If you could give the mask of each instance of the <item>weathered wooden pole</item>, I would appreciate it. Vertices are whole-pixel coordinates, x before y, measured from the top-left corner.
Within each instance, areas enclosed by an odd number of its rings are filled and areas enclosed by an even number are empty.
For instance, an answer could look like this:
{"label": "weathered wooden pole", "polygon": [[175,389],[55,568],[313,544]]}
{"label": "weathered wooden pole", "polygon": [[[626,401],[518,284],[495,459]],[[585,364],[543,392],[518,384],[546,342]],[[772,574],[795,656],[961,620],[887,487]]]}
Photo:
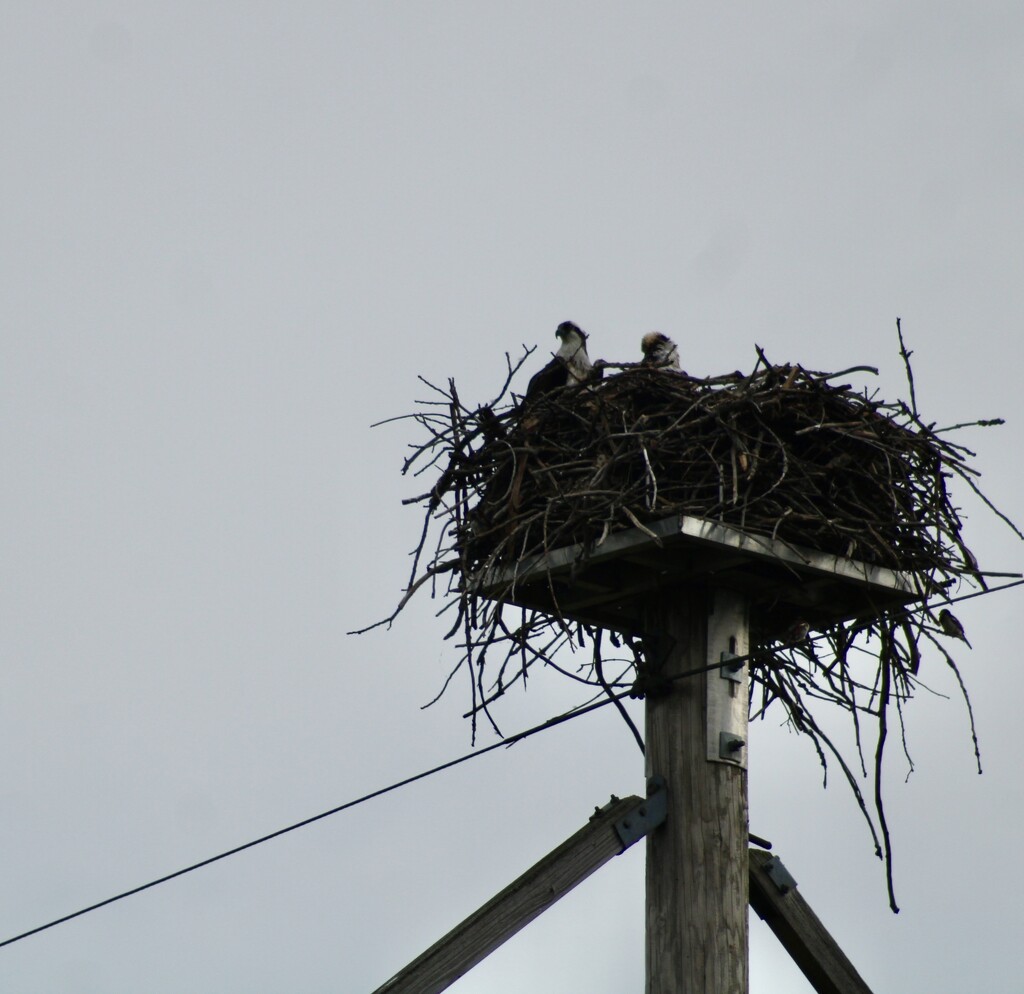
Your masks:
{"label": "weathered wooden pole", "polygon": [[658,689],[658,676],[670,681],[679,674],[748,652],[747,602],[743,596],[717,588],[672,592],[661,597],[647,623],[647,654],[654,682],[646,703],[646,763],[648,776],[659,775],[666,779],[668,811],[664,825],[647,836],[646,892],[647,896],[646,956],[647,994],[746,994],[748,987],[748,830],[746,776],[747,667],[742,664],[679,679]]}
{"label": "weathered wooden pole", "polygon": [[[764,637],[801,618],[819,630],[841,619],[869,616],[921,599],[920,589],[911,576],[749,532],[726,523],[674,514],[644,527],[613,533],[596,546],[571,545],[487,571],[478,584],[481,594],[558,617],[623,632],[644,634],[645,662],[638,678],[647,698],[645,754],[648,777],[661,776],[668,791],[666,823],[647,836],[647,994],[748,994],[747,914],[749,887],[746,776],[747,749],[748,667],[729,665],[729,656],[745,657],[749,651],[749,616],[753,614]],[[708,672],[673,680],[673,676],[711,666]]]}

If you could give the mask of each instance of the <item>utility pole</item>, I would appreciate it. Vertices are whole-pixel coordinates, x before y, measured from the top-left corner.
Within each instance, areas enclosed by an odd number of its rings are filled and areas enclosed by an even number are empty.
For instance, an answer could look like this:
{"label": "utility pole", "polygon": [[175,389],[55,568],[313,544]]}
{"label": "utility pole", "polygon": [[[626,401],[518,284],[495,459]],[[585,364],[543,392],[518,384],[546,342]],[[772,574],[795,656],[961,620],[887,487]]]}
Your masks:
{"label": "utility pole", "polygon": [[[647,994],[746,994],[748,987],[747,907],[749,894],[746,759],[747,684],[744,664],[729,666],[728,657],[747,653],[747,606],[745,597],[728,591],[707,588],[676,590],[661,596],[651,618],[647,654],[656,669],[646,707],[646,763],[648,776],[661,775],[667,786],[668,809],[665,823],[647,836],[646,894],[647,898],[646,945]],[[682,674],[724,659],[726,667],[677,679]]]}
{"label": "utility pole", "polygon": [[[782,622],[806,619],[817,627],[907,604],[921,595],[908,575],[754,534],[724,523],[682,515],[611,534],[598,547],[568,546],[488,571],[479,583],[480,594],[555,616],[630,634],[643,634],[645,671],[637,675],[646,699],[645,759],[647,778],[661,777],[667,792],[665,823],[647,833],[646,994],[748,994],[747,914],[750,896],[747,811],[748,667],[730,660],[750,653],[750,617],[776,631]],[[829,964],[813,975],[836,973]]]}

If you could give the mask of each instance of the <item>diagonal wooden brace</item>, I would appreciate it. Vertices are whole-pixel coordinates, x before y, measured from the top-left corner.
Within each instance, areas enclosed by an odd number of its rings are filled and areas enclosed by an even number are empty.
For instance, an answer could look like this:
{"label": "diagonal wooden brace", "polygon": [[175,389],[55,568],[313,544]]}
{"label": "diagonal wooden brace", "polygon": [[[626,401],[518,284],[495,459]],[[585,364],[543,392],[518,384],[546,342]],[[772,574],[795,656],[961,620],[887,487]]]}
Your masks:
{"label": "diagonal wooden brace", "polygon": [[588,824],[565,841],[374,992],[378,994],[439,994],[601,866],[639,840],[665,816],[663,803],[659,806],[656,795],[648,799],[633,796],[619,800],[615,798],[603,808],[597,810]]}

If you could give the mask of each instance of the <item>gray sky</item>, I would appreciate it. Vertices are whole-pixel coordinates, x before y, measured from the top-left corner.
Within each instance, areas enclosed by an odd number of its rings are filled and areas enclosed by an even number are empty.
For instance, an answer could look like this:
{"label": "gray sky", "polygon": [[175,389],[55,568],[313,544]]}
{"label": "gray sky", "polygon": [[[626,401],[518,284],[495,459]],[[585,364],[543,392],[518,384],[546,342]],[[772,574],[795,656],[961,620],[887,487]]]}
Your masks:
{"label": "gray sky", "polygon": [[[368,424],[410,410],[427,379],[456,378],[464,397],[486,400],[502,380],[504,351],[537,344],[540,363],[566,317],[589,330],[593,356],[636,359],[640,334],[657,327],[680,340],[685,368],[698,376],[753,366],[755,341],[774,359],[822,369],[875,363],[884,395],[905,394],[894,320],[903,317],[924,414],[940,424],[1003,415],[1007,428],[968,433],[987,494],[1021,522],[1019,346],[1024,218],[1024,10],[1019,3],[679,4],[32,3],[10,0],[0,11],[0,231],[0,521],[0,742],[8,759],[0,776],[0,939],[459,755],[470,747],[460,689],[423,712],[455,659],[429,601],[415,602],[392,630],[354,639],[343,633],[389,612],[404,581],[420,518],[399,502],[424,487],[399,475],[410,428]],[[610,708],[0,951],[0,989],[20,992],[369,991],[575,829],[612,793],[643,792],[643,760]],[[1024,679],[1016,659],[1017,591],[970,602],[958,611],[976,648],[960,655],[979,727],[986,774],[975,775],[965,712],[942,661],[927,656],[922,675],[932,688],[907,709],[913,777],[892,747],[887,788],[901,915],[888,912],[882,867],[843,784],[824,790],[812,748],[769,720],[752,732],[751,830],[772,839],[803,892],[874,989],[933,994],[1019,986],[1021,776],[1013,736]],[[453,987],[460,994],[642,990],[643,848],[636,846]],[[1020,569],[1022,551],[1010,532],[963,493],[969,542],[989,569]],[[751,991],[766,994],[809,989],[758,921],[752,927]],[[553,674],[503,711],[508,732],[558,712],[577,696]]]}

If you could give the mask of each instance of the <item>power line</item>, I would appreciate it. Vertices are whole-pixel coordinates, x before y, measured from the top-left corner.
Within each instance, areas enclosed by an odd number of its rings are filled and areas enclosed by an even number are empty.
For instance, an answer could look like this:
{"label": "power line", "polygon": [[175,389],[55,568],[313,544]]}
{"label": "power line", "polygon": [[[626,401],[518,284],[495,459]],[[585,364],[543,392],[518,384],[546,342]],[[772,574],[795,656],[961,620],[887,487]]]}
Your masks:
{"label": "power line", "polygon": [[1007,573],[986,573],[985,576],[1016,578],[1014,581],[993,587],[988,587],[977,591],[943,600],[933,602],[929,607],[937,607],[946,604],[952,604],[1008,589],[1024,584],[1024,579],[1020,578],[1021,574]]}
{"label": "power line", "polygon": [[[156,879],[113,896],[9,938],[0,942],[0,948],[4,947],[209,865],[423,779],[505,746],[510,746],[533,735],[621,700],[636,693],[633,688],[606,696],[596,702],[576,708],[536,726],[502,739],[497,742],[367,794]],[[1021,585],[1024,579],[939,602],[948,604]],[[672,678],[671,683],[720,668],[723,664],[719,661],[679,673]],[[732,657],[729,663],[734,664],[752,660],[763,652],[751,652],[743,656]],[[1014,577],[1020,574],[1003,574]]]}
{"label": "power line", "polygon": [[[541,724],[504,738],[497,742],[372,792],[168,874],[1,941],[0,948],[4,947],[109,905],[187,874],[338,813],[503,747],[508,747],[531,736],[619,701],[635,692],[631,689],[607,696],[603,699],[571,710],[548,720]],[[676,680],[721,667],[720,662],[678,674]],[[750,659],[753,654],[735,658],[732,662]]]}
{"label": "power line", "polygon": [[592,712],[612,702],[609,698],[565,713],[536,726],[417,774],[238,846],[68,914],[0,942],[1,948],[71,920],[219,861],[313,823],[485,754],[504,746],[510,746],[537,733],[554,727],[571,719]]}

